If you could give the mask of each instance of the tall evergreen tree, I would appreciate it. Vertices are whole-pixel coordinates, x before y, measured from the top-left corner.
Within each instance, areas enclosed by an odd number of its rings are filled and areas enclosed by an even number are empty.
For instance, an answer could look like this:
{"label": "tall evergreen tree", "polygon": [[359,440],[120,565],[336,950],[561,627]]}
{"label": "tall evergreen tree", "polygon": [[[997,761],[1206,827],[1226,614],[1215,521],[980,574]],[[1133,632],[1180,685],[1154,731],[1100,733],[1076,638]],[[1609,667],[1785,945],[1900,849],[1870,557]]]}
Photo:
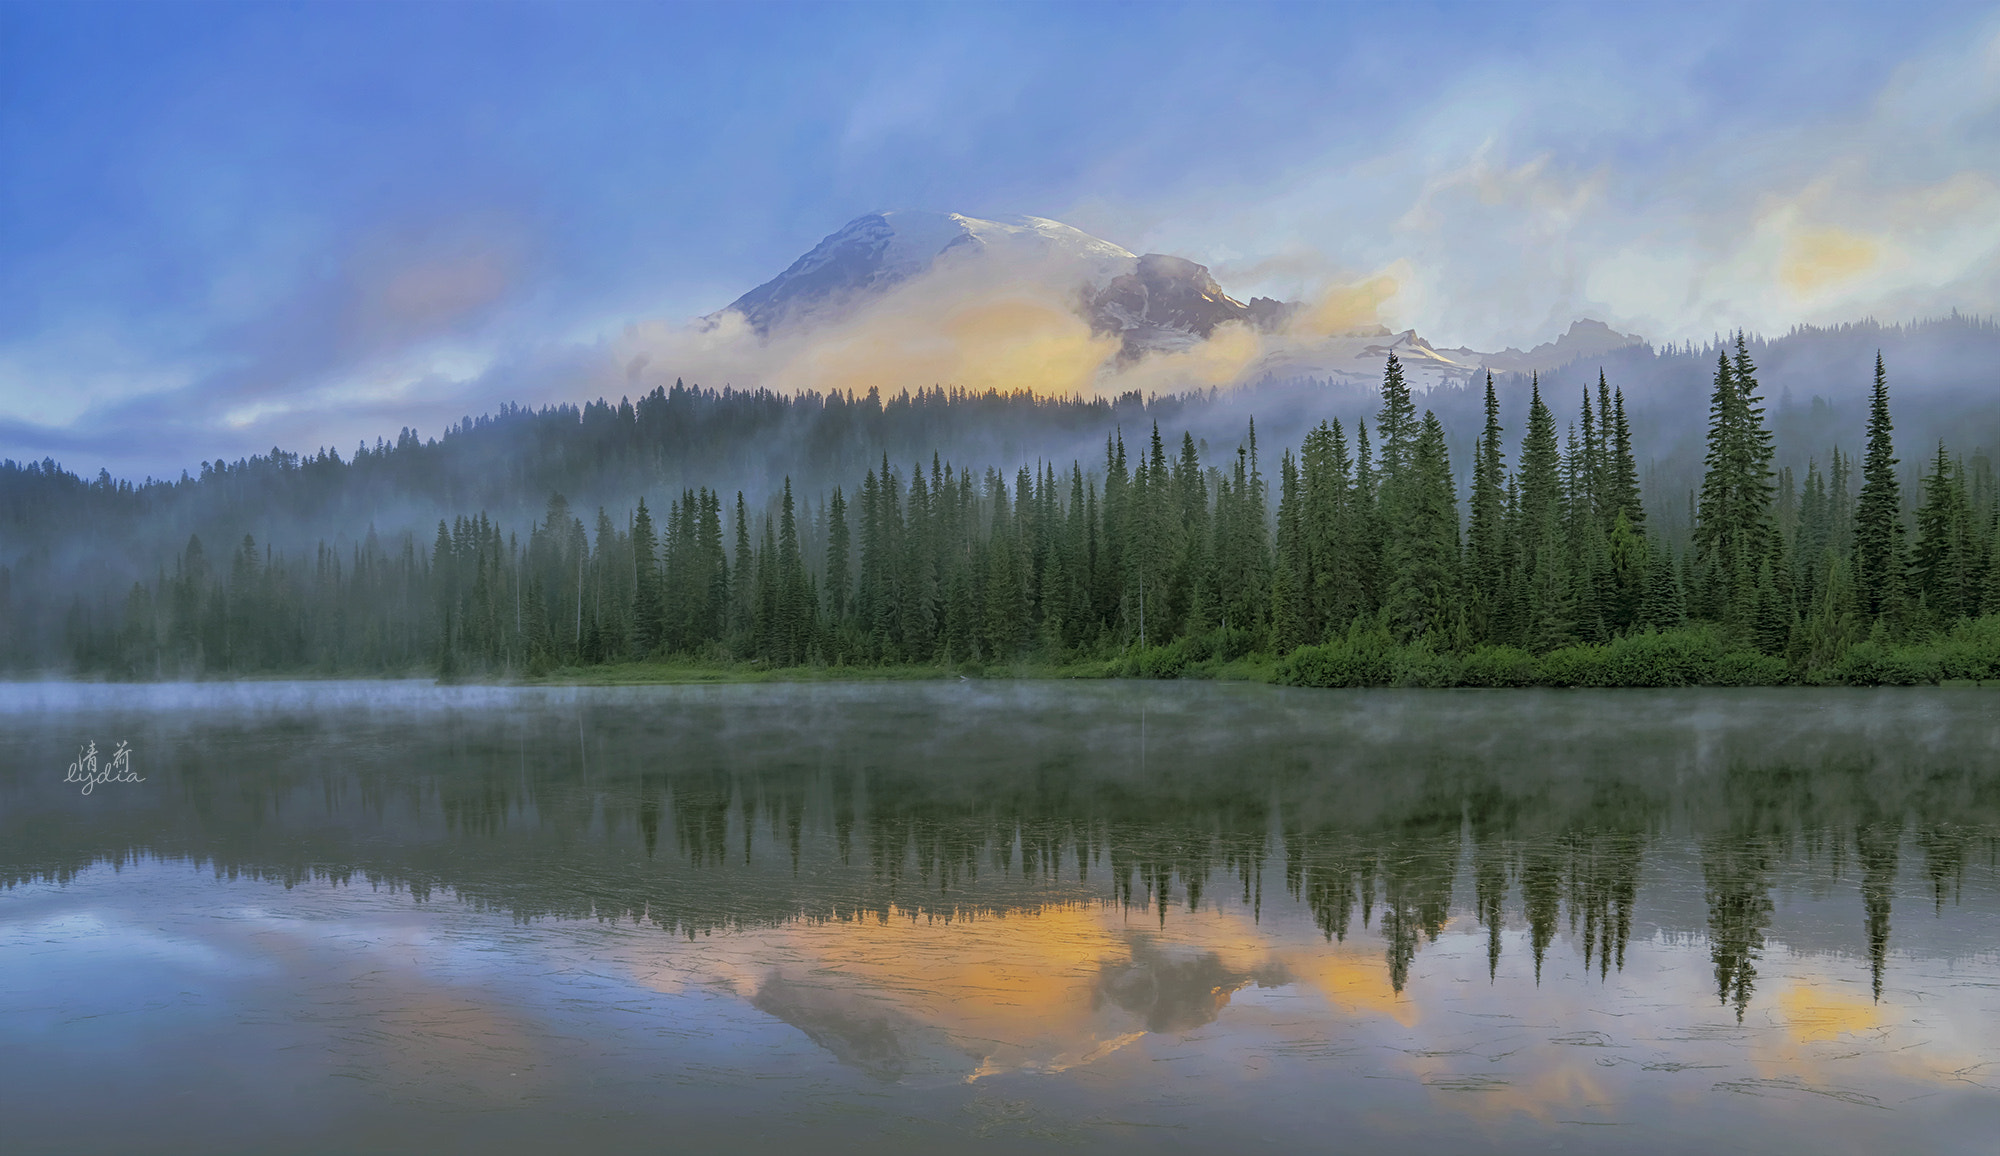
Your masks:
{"label": "tall evergreen tree", "polygon": [[1644,535],[1646,516],[1640,493],[1640,482],[1635,462],[1622,391],[1618,389],[1612,393],[1613,406],[1606,488],[1608,507],[1612,512],[1611,523],[1620,512],[1625,516],[1634,534]]}
{"label": "tall evergreen tree", "polygon": [[827,548],[824,584],[826,591],[830,624],[837,628],[847,620],[851,578],[850,564],[851,548],[846,512],[847,507],[842,490],[837,485],[831,495],[828,512]]}
{"label": "tall evergreen tree", "polygon": [[1401,515],[1392,526],[1389,557],[1389,608],[1393,628],[1404,641],[1429,637],[1446,646],[1461,640],[1451,637],[1460,606],[1459,529],[1456,498],[1443,428],[1432,412],[1426,411],[1407,464]]}
{"label": "tall evergreen tree", "polygon": [[1932,624],[1945,627],[1977,608],[1979,598],[1978,545],[1972,534],[1971,515],[1962,483],[1941,439],[1929,476],[1923,480],[1924,501],[1917,512],[1917,539],[1913,552],[1912,579]]}
{"label": "tall evergreen tree", "polygon": [[1520,545],[1520,570],[1525,592],[1525,641],[1535,650],[1546,651],[1575,640],[1575,611],[1568,545],[1564,538],[1564,511],[1566,499],[1562,483],[1561,451],[1558,447],[1553,414],[1541,400],[1538,380],[1531,380],[1531,401],[1528,426],[1523,441],[1518,494],[1515,506],[1515,539]]}
{"label": "tall evergreen tree", "polygon": [[1871,620],[1896,611],[1900,605],[1904,575],[1903,525],[1901,519],[1901,500],[1895,468],[1899,461],[1894,455],[1886,373],[1881,355],[1878,351],[1862,469],[1863,482],[1854,515],[1852,580],[1860,613]]}
{"label": "tall evergreen tree", "polygon": [[1474,599],[1475,628],[1479,638],[1492,640],[1508,581],[1505,490],[1506,482],[1499,408],[1491,371],[1486,374],[1483,429],[1475,445],[1466,561],[1469,591]]}
{"label": "tall evergreen tree", "polygon": [[1743,334],[1737,334],[1735,359],[1720,354],[1710,409],[1710,422],[1701,500],[1693,539],[1703,580],[1703,610],[1722,622],[1747,625],[1754,610],[1759,568],[1765,560],[1770,531],[1769,510],[1773,488],[1771,436],[1764,425],[1755,373]]}
{"label": "tall evergreen tree", "polygon": [[642,496],[633,520],[634,590],[632,649],[638,658],[651,657],[660,647],[663,623],[657,540],[650,514]]}

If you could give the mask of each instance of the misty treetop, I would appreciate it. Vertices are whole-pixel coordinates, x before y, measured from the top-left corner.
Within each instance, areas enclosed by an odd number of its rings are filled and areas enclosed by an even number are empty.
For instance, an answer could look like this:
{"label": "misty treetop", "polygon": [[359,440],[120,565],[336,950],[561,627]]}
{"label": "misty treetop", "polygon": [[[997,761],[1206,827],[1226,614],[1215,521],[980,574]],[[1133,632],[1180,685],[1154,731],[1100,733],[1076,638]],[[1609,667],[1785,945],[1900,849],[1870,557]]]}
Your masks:
{"label": "misty treetop", "polygon": [[286,556],[246,535],[218,556],[196,535],[115,605],[74,601],[63,629],[80,671],[142,677],[282,671],[435,671],[445,676],[503,676],[622,661],[746,662],[768,667],[1109,662],[1108,671],[1172,675],[1198,664],[1265,655],[1280,680],[1313,684],[1895,680],[1895,647],[1949,639],[1981,678],[2000,656],[2000,597],[2000,512],[1989,464],[1935,450],[1913,511],[1897,490],[1886,371],[1879,358],[1858,500],[1849,494],[1855,463],[1836,450],[1799,480],[1774,462],[1755,360],[1740,336],[1714,364],[1704,473],[1682,541],[1656,531],[1642,500],[1624,394],[1600,373],[1564,426],[1534,380],[1525,428],[1511,444],[1489,374],[1463,502],[1442,421],[1418,408],[1395,356],[1388,357],[1374,421],[1323,421],[1278,457],[1274,503],[1253,420],[1233,452],[1206,463],[1192,434],[1107,432],[1100,459],[972,471],[935,455],[903,467],[883,455],[852,485],[805,497],[786,479],[770,504],[697,485],[613,518],[600,506],[589,522],[558,493],[524,530],[507,529],[484,513],[441,521],[427,549],[407,536]]}

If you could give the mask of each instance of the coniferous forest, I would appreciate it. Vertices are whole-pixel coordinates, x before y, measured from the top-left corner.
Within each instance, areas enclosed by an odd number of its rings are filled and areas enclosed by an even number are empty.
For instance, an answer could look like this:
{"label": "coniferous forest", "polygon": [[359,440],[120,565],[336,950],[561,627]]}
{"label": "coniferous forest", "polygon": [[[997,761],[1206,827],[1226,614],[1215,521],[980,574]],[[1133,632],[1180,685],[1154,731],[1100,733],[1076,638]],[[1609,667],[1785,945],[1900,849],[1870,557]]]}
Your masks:
{"label": "coniferous forest", "polygon": [[[432,673],[445,678],[534,677],[615,663],[732,670],[882,667],[1176,677],[1239,675],[1304,685],[1763,685],[1793,682],[1905,683],[2000,676],[2000,509],[1989,464],[1927,446],[1919,493],[1900,485],[1887,371],[1878,354],[1862,456],[1831,450],[1803,472],[1777,468],[1755,364],[1741,337],[1715,362],[1700,488],[1643,497],[1623,393],[1602,376],[1572,403],[1533,388],[1525,430],[1504,429],[1490,376],[1465,494],[1436,414],[1420,413],[1395,357],[1388,358],[1374,421],[1323,422],[1272,460],[1250,421],[1234,452],[1205,461],[1190,433],[1108,430],[1101,460],[974,469],[933,456],[907,466],[882,458],[850,486],[797,494],[788,479],[768,506],[699,485],[615,519],[553,495],[532,525],[507,526],[479,511],[440,522],[430,543],[402,536],[285,555],[254,539],[208,543],[195,536],[117,603],[74,600],[61,630],[76,671],[97,677],[158,678],[295,673]],[[1681,535],[1653,532],[1647,503],[1686,502]]]}

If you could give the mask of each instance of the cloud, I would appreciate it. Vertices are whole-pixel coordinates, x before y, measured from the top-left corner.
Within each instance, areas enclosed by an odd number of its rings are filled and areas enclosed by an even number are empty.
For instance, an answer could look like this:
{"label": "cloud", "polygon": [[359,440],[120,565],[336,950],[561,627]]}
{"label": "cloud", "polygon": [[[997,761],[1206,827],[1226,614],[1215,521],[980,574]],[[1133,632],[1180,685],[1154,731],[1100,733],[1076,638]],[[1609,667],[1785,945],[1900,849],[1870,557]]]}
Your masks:
{"label": "cloud", "polygon": [[[1134,206],[1133,219],[1153,223],[1145,244],[1171,252],[1230,254],[1216,263],[1232,292],[1286,294],[1316,300],[1330,285],[1358,280],[1350,270],[1398,268],[1396,292],[1377,302],[1387,325],[1416,328],[1436,344],[1491,349],[1548,341],[1586,315],[1663,342],[1741,327],[1777,334],[1796,324],[2000,309],[2000,26],[1989,18],[1969,34],[1921,45],[1854,99],[1783,105],[1765,96],[1741,95],[1711,75],[1714,60],[1733,51],[1727,27],[1694,34],[1654,61],[1590,51],[1575,39],[1545,50],[1577,56],[1560,73],[1506,57],[1468,67],[1377,132],[1314,143],[1287,174],[1262,186],[1193,190],[1176,203]],[[1807,43],[1786,67],[1804,67],[1816,49]],[[1089,204],[1099,219],[1118,215],[1099,198]]]}
{"label": "cloud", "polygon": [[[971,26],[925,32],[886,56],[861,52],[825,83],[787,74],[757,150],[715,144],[712,159],[770,161],[705,200],[647,201],[655,175],[606,150],[599,170],[583,151],[546,162],[591,191],[550,208],[506,185],[506,171],[480,169],[511,213],[383,195],[342,214],[269,204],[200,168],[202,197],[167,203],[188,251],[117,252],[102,262],[137,285],[152,264],[186,273],[137,290],[66,248],[32,267],[36,295],[68,275],[62,309],[28,310],[0,340],[0,454],[36,456],[67,446],[76,466],[171,472],[211,453],[341,444],[494,408],[635,392],[665,378],[790,390],[954,386],[1094,394],[1221,385],[1284,360],[1317,338],[1383,323],[1447,346],[1531,348],[1587,315],[1658,341],[1858,319],[2000,309],[2000,25],[1988,14],[1916,22],[1887,71],[1860,15],[1770,42],[1780,24],[1751,14],[1722,21],[1555,20],[1525,36],[1483,27],[1491,45],[1438,33],[1423,84],[1393,85],[1358,32],[1351,88],[1306,69],[1245,79],[1270,53],[1203,41],[1212,74],[1199,85],[1162,85],[1136,64],[1104,56],[1082,91],[1055,98],[1027,48],[994,66],[995,41]],[[1072,288],[1017,268],[1007,278],[963,269],[913,284],[806,340],[684,320],[699,286],[721,299],[772,271],[742,202],[784,204],[790,221],[927,198],[943,208],[998,211],[1045,210],[1133,247],[1206,260],[1229,291],[1307,302],[1283,335],[1225,327],[1214,341],[1128,363],[1075,315]],[[653,272],[632,238],[647,231],[708,255]],[[1208,94],[1246,88],[1258,118]],[[809,132],[797,109],[808,100],[824,123]]]}
{"label": "cloud", "polygon": [[1401,286],[1396,273],[1409,277],[1407,265],[1399,265],[1397,270],[1381,273],[1354,285],[1335,285],[1322,290],[1316,299],[1307,303],[1287,326],[1287,333],[1311,337],[1335,336],[1365,329],[1378,323],[1385,304],[1397,295]]}
{"label": "cloud", "polygon": [[[1157,393],[1234,383],[1285,339],[1239,324],[1224,324],[1208,339],[1121,362],[1122,337],[1093,330],[1079,308],[1083,290],[1074,265],[989,252],[958,260],[940,260],[930,271],[814,324],[759,336],[733,311],[690,322],[650,322],[631,327],[615,345],[614,360],[709,384],[800,391],[894,392],[942,385],[979,392],[1027,389],[1049,395],[1109,396],[1133,390]],[[1329,291],[1313,318],[1348,327],[1373,319],[1372,302],[1393,291],[1393,279],[1379,277],[1362,285]]]}
{"label": "cloud", "polygon": [[1802,231],[1791,238],[1780,268],[1780,281],[1796,296],[1806,296],[1823,287],[1836,286],[1868,273],[1878,264],[1881,247],[1874,239],[1836,227]]}
{"label": "cloud", "polygon": [[494,406],[493,386],[533,371],[561,370],[543,380],[559,390],[590,383],[600,375],[588,351],[537,338],[515,343],[507,331],[535,323],[521,302],[534,273],[527,233],[518,222],[491,214],[467,213],[448,220],[414,220],[361,235],[323,272],[299,271],[282,295],[238,320],[224,310],[208,333],[163,356],[157,345],[151,358],[100,325],[74,326],[0,351],[0,391],[24,399],[0,425],[0,453],[67,451],[87,473],[102,460],[124,470],[170,476],[212,456],[237,457],[278,446],[299,450],[346,446],[427,421],[433,428]]}

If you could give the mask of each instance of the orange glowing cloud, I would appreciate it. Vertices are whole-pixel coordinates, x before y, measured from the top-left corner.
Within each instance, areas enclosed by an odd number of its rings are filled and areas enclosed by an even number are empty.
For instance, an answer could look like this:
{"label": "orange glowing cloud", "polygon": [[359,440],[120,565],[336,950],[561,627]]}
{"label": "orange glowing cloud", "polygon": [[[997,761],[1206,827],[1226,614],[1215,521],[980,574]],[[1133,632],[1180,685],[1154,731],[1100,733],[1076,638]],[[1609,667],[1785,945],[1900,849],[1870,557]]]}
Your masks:
{"label": "orange glowing cloud", "polygon": [[1370,328],[1379,322],[1382,305],[1399,292],[1400,284],[1396,278],[1382,273],[1357,284],[1333,286],[1297,314],[1288,328],[1290,333],[1304,337],[1335,336]]}
{"label": "orange glowing cloud", "polygon": [[1826,288],[1840,286],[1867,273],[1878,264],[1881,246],[1871,238],[1836,227],[1800,231],[1790,238],[1781,257],[1779,272],[1781,282],[1796,296],[1808,296]]}

